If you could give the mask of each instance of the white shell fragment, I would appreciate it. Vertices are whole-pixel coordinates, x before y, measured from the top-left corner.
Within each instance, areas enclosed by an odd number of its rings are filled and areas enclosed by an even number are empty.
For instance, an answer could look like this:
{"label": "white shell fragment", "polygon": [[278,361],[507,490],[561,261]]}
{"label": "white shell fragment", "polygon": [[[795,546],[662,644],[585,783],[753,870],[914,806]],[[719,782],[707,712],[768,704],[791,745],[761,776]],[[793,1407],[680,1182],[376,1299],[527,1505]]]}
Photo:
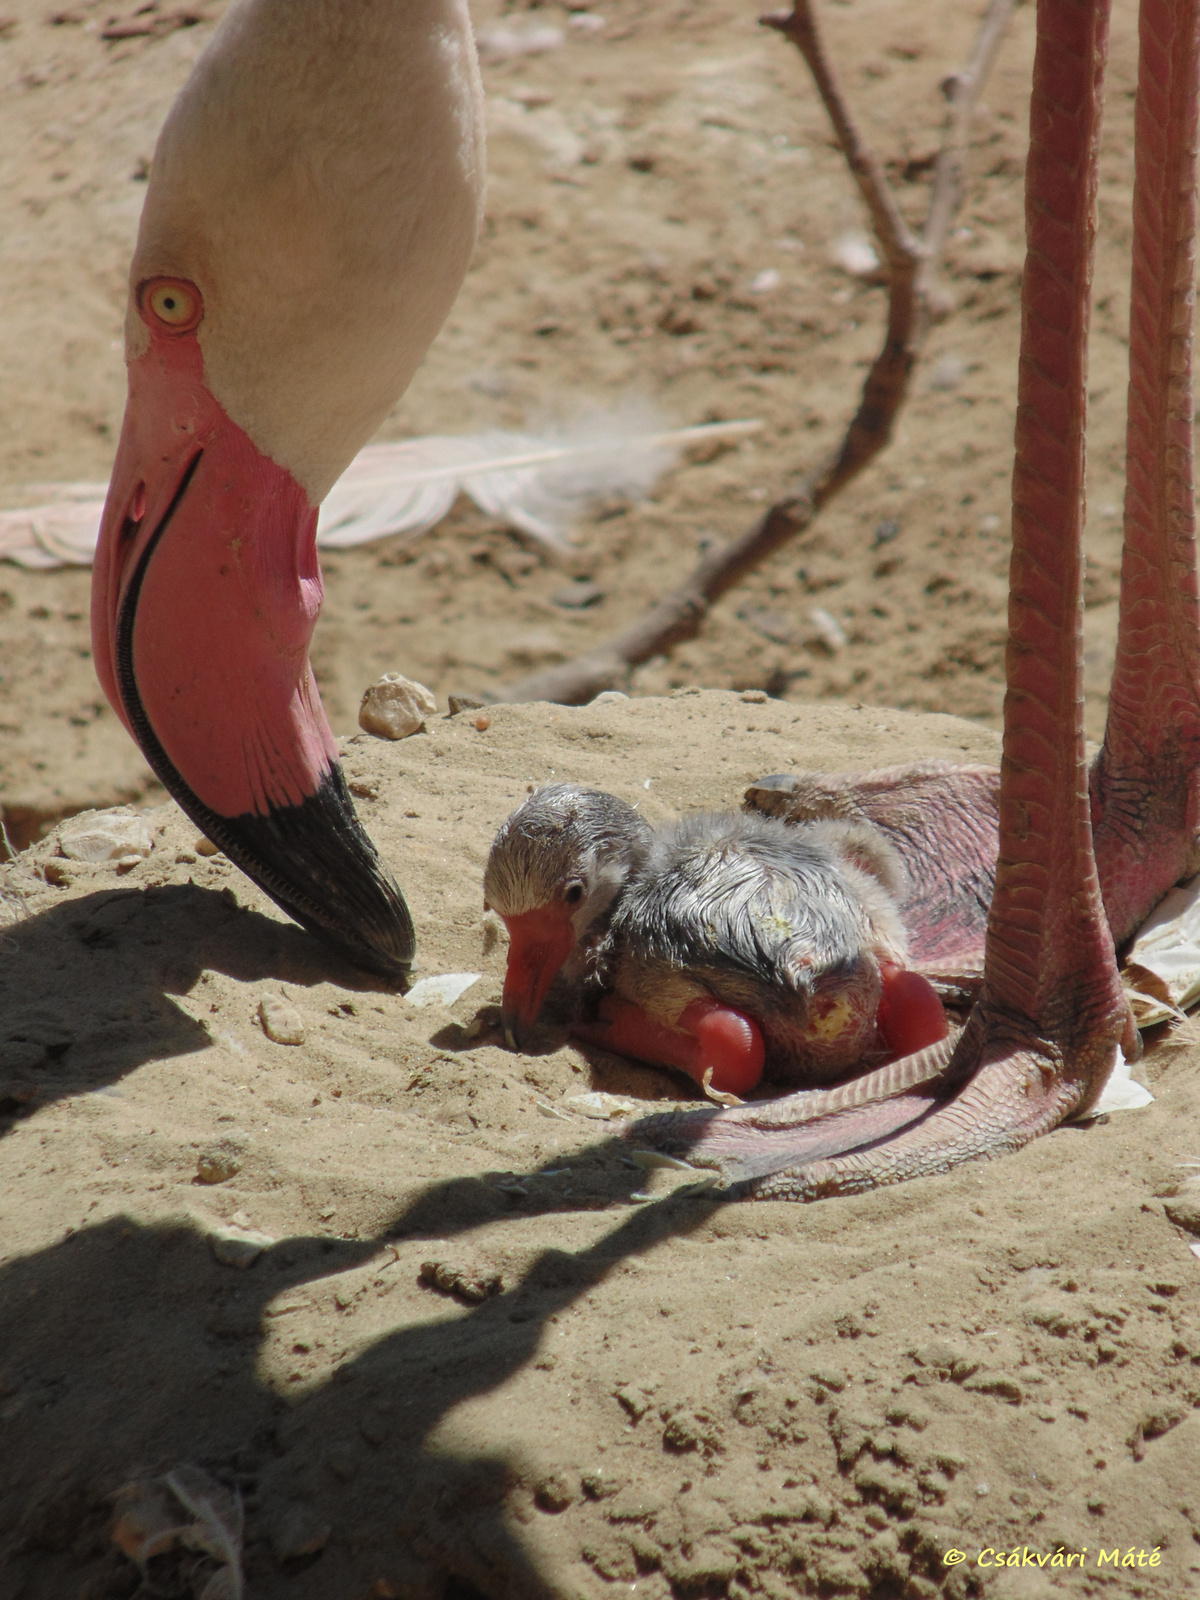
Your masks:
{"label": "white shell fragment", "polygon": [[1127,965],[1148,969],[1163,981],[1171,1004],[1184,1011],[1200,1000],[1200,880],[1199,876],[1167,894],[1141,929],[1127,958]]}
{"label": "white shell fragment", "polygon": [[1130,1064],[1126,1061],[1119,1047],[1114,1047],[1114,1064],[1107,1082],[1099,1098],[1087,1114],[1087,1119],[1115,1111],[1140,1109],[1154,1102],[1154,1097],[1147,1088],[1131,1076]]}
{"label": "white shell fragment", "polygon": [[404,998],[412,1005],[421,1008],[434,1004],[453,1005],[482,975],[475,973],[449,973],[427,977],[421,980],[408,991]]}
{"label": "white shell fragment", "polygon": [[423,685],[398,673],[385,674],[364,693],[359,713],[359,725],[364,731],[377,737],[395,740],[405,738],[422,730],[428,717],[437,713],[437,702],[430,690]]}
{"label": "white shell fragment", "polygon": [[281,997],[272,995],[262,995],[258,1005],[258,1017],[264,1033],[271,1041],[281,1045],[302,1045],[306,1038],[306,1030],[300,1013],[297,1008]]}
{"label": "white shell fragment", "polygon": [[88,863],[127,862],[129,858],[144,859],[150,855],[153,845],[151,830],[144,817],[125,807],[110,810],[85,812],[63,824],[59,831],[59,849],[62,856],[71,860]]}
{"label": "white shell fragment", "polygon": [[565,1107],[593,1120],[608,1120],[634,1115],[642,1108],[639,1103],[629,1098],[600,1091],[590,1091],[566,1096],[563,1102]]}
{"label": "white shell fragment", "polygon": [[825,608],[813,608],[809,614],[809,619],[819,638],[832,655],[845,648],[849,642],[846,632],[838,621]]}

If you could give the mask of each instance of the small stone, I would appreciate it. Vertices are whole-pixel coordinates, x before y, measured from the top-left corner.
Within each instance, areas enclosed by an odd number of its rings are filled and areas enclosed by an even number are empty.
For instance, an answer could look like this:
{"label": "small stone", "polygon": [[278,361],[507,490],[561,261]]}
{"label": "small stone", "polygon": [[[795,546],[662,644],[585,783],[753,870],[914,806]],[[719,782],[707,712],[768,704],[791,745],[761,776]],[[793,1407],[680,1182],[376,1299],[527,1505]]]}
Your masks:
{"label": "small stone", "polygon": [[1167,1200],[1163,1206],[1168,1218],[1177,1225],[1192,1233],[1200,1234],[1200,1195],[1190,1194]]}
{"label": "small stone", "polygon": [[932,389],[940,391],[953,391],[959,387],[968,373],[968,364],[960,357],[953,354],[947,354],[936,363],[929,381]]}
{"label": "small stone", "polygon": [[565,609],[586,609],[599,604],[605,597],[606,591],[596,583],[589,581],[576,581],[557,590],[550,596],[552,604]]}
{"label": "small stone", "polygon": [[437,713],[435,697],[425,686],[398,673],[385,674],[364,693],[359,713],[359,725],[366,732],[380,738],[395,740],[404,738],[423,730],[428,717]]}
{"label": "small stone", "polygon": [[214,1230],[210,1240],[213,1256],[220,1264],[240,1270],[245,1270],[252,1266],[262,1253],[275,1242],[271,1236],[254,1230],[231,1229]]}
{"label": "small stone", "polygon": [[82,876],[88,875],[88,868],[81,863],[68,863],[63,860],[52,859],[46,862],[43,871],[46,882],[56,887],[68,888]]}
{"label": "small stone", "polygon": [[281,1045],[302,1045],[306,1040],[306,1031],[302,1018],[295,1006],[278,996],[265,995],[260,998],[258,1009],[258,1017],[264,1033],[271,1041]]}
{"label": "small stone", "polygon": [[535,1488],[534,1493],[535,1502],[541,1510],[553,1513],[562,1512],[572,1504],[576,1493],[561,1473],[551,1473],[542,1479]]}
{"label": "small stone", "polygon": [[83,813],[63,825],[59,832],[59,852],[65,858],[74,861],[92,863],[119,862],[131,857],[140,860],[149,856],[153,847],[152,833],[145,818],[125,808]]}
{"label": "small stone", "polygon": [[273,1553],[277,1562],[282,1565],[288,1562],[319,1553],[326,1546],[332,1530],[330,1524],[319,1519],[312,1507],[300,1502],[294,1502],[283,1510],[271,1531],[270,1540]]}
{"label": "small stone", "polygon": [[825,608],[813,608],[809,614],[809,620],[815,631],[815,641],[821,645],[831,654],[835,654],[846,647],[849,641],[846,633],[839,622]]}
{"label": "small stone", "polygon": [[210,858],[222,854],[220,847],[207,837],[201,834],[195,842],[193,848],[198,856]]}
{"label": "small stone", "polygon": [[624,1386],[613,1391],[615,1398],[630,1417],[633,1422],[638,1422],[647,1411],[649,1403],[642,1393],[629,1386]]}
{"label": "small stone", "polygon": [[197,1176],[200,1182],[211,1185],[223,1183],[235,1176],[241,1169],[241,1160],[230,1152],[218,1150],[204,1151],[197,1157]]}
{"label": "small stone", "polygon": [[622,691],[614,690],[605,690],[596,695],[589,704],[593,706],[628,701],[630,697]]}
{"label": "small stone", "polygon": [[456,715],[465,710],[481,710],[486,703],[477,696],[466,694],[450,694],[448,698],[448,710],[451,717]]}
{"label": "small stone", "polygon": [[762,704],[766,703],[769,697],[765,691],[760,689],[747,689],[742,692],[740,696],[741,700],[746,703],[757,704]]}
{"label": "small stone", "polygon": [[598,1469],[581,1475],[581,1486],[584,1493],[591,1500],[600,1501],[609,1499],[616,1495],[624,1485],[623,1480]]}
{"label": "small stone", "polygon": [[502,1292],[503,1282],[501,1273],[491,1268],[460,1258],[438,1256],[422,1262],[419,1272],[419,1282],[447,1294],[452,1294],[470,1303],[480,1303]]}
{"label": "small stone", "polygon": [[491,718],[486,714],[481,714],[474,720],[474,726],[477,731],[483,732],[488,730],[491,725]]}

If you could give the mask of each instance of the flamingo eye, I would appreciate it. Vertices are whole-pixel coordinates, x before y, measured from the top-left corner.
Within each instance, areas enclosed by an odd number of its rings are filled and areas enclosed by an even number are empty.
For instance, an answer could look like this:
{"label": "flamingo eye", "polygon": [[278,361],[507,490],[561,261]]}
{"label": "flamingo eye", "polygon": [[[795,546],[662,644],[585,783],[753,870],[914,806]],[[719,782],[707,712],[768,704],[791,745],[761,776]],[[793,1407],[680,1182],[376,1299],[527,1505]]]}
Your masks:
{"label": "flamingo eye", "polygon": [[567,905],[574,906],[580,904],[584,897],[585,887],[581,881],[575,880],[567,885],[563,893],[563,900]]}
{"label": "flamingo eye", "polygon": [[198,289],[188,281],[174,278],[156,278],[146,282],[139,290],[138,303],[142,317],[149,325],[171,333],[189,332],[197,326],[203,315],[203,301]]}

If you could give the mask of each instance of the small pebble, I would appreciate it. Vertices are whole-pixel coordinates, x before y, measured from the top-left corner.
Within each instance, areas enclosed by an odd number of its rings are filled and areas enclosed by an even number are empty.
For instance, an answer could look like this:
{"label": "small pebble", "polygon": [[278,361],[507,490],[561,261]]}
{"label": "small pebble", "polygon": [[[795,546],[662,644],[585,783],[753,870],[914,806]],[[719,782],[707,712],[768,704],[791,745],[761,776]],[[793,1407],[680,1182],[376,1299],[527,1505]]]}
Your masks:
{"label": "small pebble", "polygon": [[537,1484],[534,1491],[535,1502],[541,1510],[554,1514],[564,1511],[571,1505],[576,1497],[573,1487],[562,1473],[550,1473]]}
{"label": "small pebble", "polygon": [[1188,1185],[1189,1192],[1166,1201],[1164,1207],[1167,1217],[1178,1226],[1192,1233],[1200,1234],[1200,1193],[1190,1192],[1192,1186]]}
{"label": "small pebble", "polygon": [[302,1045],[306,1038],[306,1030],[299,1011],[287,1001],[277,996],[265,995],[260,998],[258,1009],[258,1017],[264,1033],[269,1040],[282,1045]]}
{"label": "small pebble", "polygon": [[364,731],[377,737],[394,740],[405,738],[423,730],[428,717],[437,713],[435,697],[425,686],[398,673],[385,674],[365,691],[360,708],[358,722]]}
{"label": "small pebble", "polygon": [[460,1258],[436,1257],[422,1262],[419,1273],[419,1282],[447,1294],[452,1294],[470,1303],[479,1303],[503,1291],[503,1279],[499,1271]]}
{"label": "small pebble", "polygon": [[241,1170],[241,1161],[234,1155],[225,1151],[214,1150],[201,1153],[197,1160],[197,1177],[202,1183],[211,1185],[226,1182]]}
{"label": "small pebble", "polygon": [[467,694],[450,694],[448,698],[448,714],[452,717],[465,710],[481,710],[486,703],[476,696]]}
{"label": "small pebble", "polygon": [[879,257],[869,240],[861,234],[849,233],[840,236],[831,247],[831,256],[835,264],[851,276],[865,278],[871,276],[880,269]]}
{"label": "small pebble", "polygon": [[219,846],[202,834],[195,842],[193,848],[197,855],[205,857],[215,857],[222,853]]}
{"label": "small pebble", "polygon": [[281,1564],[319,1553],[326,1546],[332,1530],[330,1524],[321,1520],[313,1508],[301,1502],[294,1502],[283,1510],[270,1533],[271,1548],[277,1562]]}
{"label": "small pebble", "polygon": [[145,859],[154,847],[150,828],[144,817],[125,809],[84,812],[61,826],[59,833],[59,849],[61,856],[77,862],[98,863]]}
{"label": "small pebble", "polygon": [[968,374],[968,365],[959,355],[947,354],[937,362],[929,379],[929,387],[934,390],[949,392],[958,388]]}
{"label": "small pebble", "polygon": [[756,689],[747,689],[742,692],[740,698],[744,703],[761,704],[766,703],[769,697],[764,690]]}
{"label": "small pebble", "polygon": [[815,630],[818,637],[831,654],[835,654],[846,647],[849,641],[845,631],[837,620],[825,608],[815,608],[809,612],[809,619]]}
{"label": "small pebble", "polygon": [[270,1235],[253,1230],[221,1229],[212,1233],[210,1240],[213,1255],[219,1264],[240,1270],[246,1270],[254,1264],[265,1249],[276,1242]]}
{"label": "small pebble", "polygon": [[585,609],[596,605],[605,598],[605,590],[595,583],[590,581],[576,581],[555,591],[551,596],[551,603],[565,609]]}
{"label": "small pebble", "polygon": [[490,728],[491,724],[491,719],[487,714],[482,714],[475,719],[474,724],[477,731],[483,732]]}

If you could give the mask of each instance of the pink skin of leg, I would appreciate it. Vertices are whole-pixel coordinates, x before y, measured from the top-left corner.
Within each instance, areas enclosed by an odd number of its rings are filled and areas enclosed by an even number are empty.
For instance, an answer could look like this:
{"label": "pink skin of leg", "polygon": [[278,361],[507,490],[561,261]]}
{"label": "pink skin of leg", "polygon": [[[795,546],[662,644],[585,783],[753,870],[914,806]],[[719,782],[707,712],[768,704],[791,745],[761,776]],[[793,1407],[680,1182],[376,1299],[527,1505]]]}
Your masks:
{"label": "pink skin of leg", "polygon": [[1134,933],[1163,894],[1200,865],[1196,844],[1200,826],[1200,594],[1197,583],[1193,470],[1193,348],[1200,7],[1182,0],[1142,0],[1139,19],[1140,53],[1136,110],[1134,220],[1124,542],[1118,639],[1103,748],[1090,776],[1096,856],[1107,915],[1118,946]]}
{"label": "pink skin of leg", "polygon": [[170,763],[195,795],[218,816],[265,815],[272,807],[297,805],[314,793],[338,756],[308,665],[308,648],[323,594],[315,546],[316,513],[296,479],[259,451],[208,391],[194,327],[180,331],[158,326],[143,312],[151,334],[146,352],[129,364],[130,396],[101,530],[93,586],[93,644],[98,677],[113,707],[136,736],[122,690],[118,645],[122,607],[149,544],[156,541],[142,573],[132,631],[132,667],[142,708]]}
{"label": "pink skin of leg", "polygon": [[881,964],[883,992],[877,1018],[879,1035],[890,1056],[897,1058],[916,1053],[948,1037],[949,1028],[942,1004],[930,981],[920,974],[889,963]]}
{"label": "pink skin of leg", "polygon": [[[601,1001],[598,1024],[575,1027],[577,1035],[647,1063],[680,1071],[702,1084],[710,1070],[709,1087],[723,1093],[744,1096],[760,1084],[765,1064],[765,1045],[760,1026],[752,1016],[712,999],[696,999],[681,1013],[677,1027],[668,1026],[644,1010],[613,994]],[[912,1054],[944,1039],[949,1032],[944,1010],[932,985],[922,976],[890,964],[882,968],[883,993],[878,1020],[880,1040],[892,1058]]]}
{"label": "pink skin of leg", "polygon": [[743,1097],[760,1082],[765,1060],[765,1046],[757,1023],[744,1013],[709,999],[694,1000],[681,1014],[678,1027],[669,1026],[634,1004],[610,994],[600,1002],[598,1025],[578,1025],[571,1031],[605,1048],[650,1064],[680,1071],[702,1084],[711,1069],[710,1087],[720,1092]]}

